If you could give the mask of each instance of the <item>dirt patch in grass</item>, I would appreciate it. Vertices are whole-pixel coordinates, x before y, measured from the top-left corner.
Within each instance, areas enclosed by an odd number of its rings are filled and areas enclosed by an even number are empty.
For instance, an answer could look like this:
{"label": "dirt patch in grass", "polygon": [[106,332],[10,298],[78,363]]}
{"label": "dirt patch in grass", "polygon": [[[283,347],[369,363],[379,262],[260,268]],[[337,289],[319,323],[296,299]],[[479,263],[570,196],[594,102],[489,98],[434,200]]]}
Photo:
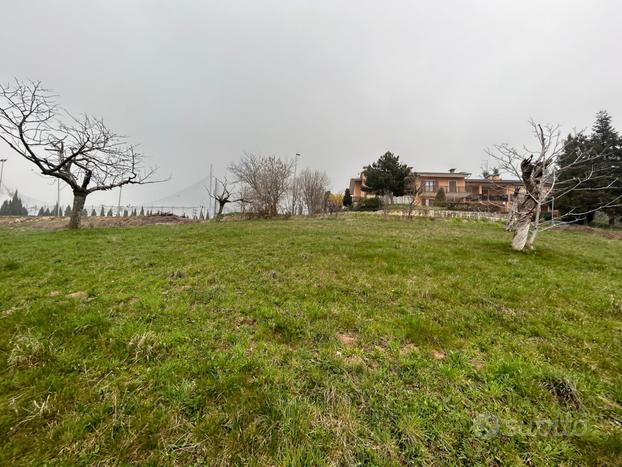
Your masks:
{"label": "dirt patch in grass", "polygon": [[[90,228],[123,227],[135,227],[152,225],[173,224],[187,224],[199,222],[195,220],[174,215],[154,215],[150,216],[110,217],[104,217],[96,216],[82,218],[81,228],[85,229]],[[0,217],[0,226],[17,229],[50,230],[59,230],[66,229],[69,221],[68,217],[38,217],[31,216],[27,217]]]}
{"label": "dirt patch in grass", "polygon": [[338,339],[343,345],[349,346],[353,345],[356,341],[357,337],[352,334],[346,333],[340,333],[336,335]]}

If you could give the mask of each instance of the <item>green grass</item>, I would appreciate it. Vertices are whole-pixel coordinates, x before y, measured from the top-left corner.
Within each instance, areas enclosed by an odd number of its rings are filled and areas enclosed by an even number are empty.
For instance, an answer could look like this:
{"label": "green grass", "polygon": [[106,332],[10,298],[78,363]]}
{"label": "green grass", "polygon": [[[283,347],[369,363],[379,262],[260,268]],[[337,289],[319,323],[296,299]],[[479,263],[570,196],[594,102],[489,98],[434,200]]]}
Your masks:
{"label": "green grass", "polygon": [[[534,253],[516,253],[509,249],[509,236],[498,224],[459,221],[385,220],[363,215],[325,220],[257,221],[119,229],[47,232],[0,230],[0,465],[101,463],[302,465],[499,464],[618,464],[622,455],[622,242],[584,233],[544,232]],[[498,435],[485,429],[497,419],[502,424]],[[567,431],[545,424],[561,422]]]}

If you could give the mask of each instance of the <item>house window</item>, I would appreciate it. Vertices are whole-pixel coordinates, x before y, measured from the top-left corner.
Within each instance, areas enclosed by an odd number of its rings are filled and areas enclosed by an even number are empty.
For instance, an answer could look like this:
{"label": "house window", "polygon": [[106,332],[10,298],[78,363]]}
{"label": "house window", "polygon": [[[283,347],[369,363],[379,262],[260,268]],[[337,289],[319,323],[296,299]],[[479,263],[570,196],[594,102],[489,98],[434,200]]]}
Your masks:
{"label": "house window", "polygon": [[436,182],[433,180],[426,180],[425,183],[424,188],[426,192],[433,192],[437,191],[435,189]]}
{"label": "house window", "polygon": [[449,182],[448,191],[451,193],[456,193],[457,191],[456,181],[454,180],[450,180]]}

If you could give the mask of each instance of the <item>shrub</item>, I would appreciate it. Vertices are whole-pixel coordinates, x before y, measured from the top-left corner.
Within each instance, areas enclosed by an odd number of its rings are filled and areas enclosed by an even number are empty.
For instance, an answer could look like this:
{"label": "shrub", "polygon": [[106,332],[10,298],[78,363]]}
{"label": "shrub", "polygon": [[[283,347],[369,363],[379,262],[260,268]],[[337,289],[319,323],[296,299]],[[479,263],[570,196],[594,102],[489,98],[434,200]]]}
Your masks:
{"label": "shrub", "polygon": [[376,211],[380,209],[381,207],[381,201],[379,197],[374,197],[372,198],[364,198],[361,202],[358,207],[359,210],[368,211]]}

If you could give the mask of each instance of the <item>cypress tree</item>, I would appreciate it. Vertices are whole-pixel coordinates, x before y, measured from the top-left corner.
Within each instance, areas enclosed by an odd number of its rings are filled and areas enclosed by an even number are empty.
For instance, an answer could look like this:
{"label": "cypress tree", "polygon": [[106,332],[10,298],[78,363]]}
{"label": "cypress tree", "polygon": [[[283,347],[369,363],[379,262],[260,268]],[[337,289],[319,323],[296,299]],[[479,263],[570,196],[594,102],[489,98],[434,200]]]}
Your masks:
{"label": "cypress tree", "polygon": [[440,187],[437,192],[435,198],[435,206],[444,207],[446,203],[446,195],[444,189]]}
{"label": "cypress tree", "polygon": [[343,205],[347,208],[351,207],[353,202],[350,190],[348,189],[350,188],[346,188],[344,194],[343,201]]}
{"label": "cypress tree", "polygon": [[11,216],[28,216],[28,211],[23,205],[21,200],[18,195],[16,190],[10,200],[5,200],[0,208],[0,215]]}

